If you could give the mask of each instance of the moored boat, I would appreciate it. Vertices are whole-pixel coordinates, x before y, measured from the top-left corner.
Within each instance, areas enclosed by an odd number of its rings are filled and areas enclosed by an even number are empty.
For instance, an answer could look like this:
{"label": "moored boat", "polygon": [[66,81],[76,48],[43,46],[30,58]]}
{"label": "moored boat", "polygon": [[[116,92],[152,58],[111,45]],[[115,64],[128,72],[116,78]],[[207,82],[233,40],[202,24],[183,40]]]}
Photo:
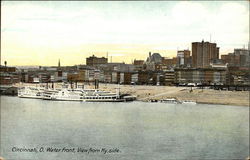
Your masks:
{"label": "moored boat", "polygon": [[87,102],[123,102],[132,101],[136,99],[137,98],[128,94],[125,94],[121,95],[121,94],[117,92],[118,93],[113,93],[105,91],[95,90],[90,90],[86,91],[86,89],[81,98],[82,101]]}
{"label": "moored boat", "polygon": [[122,102],[133,101],[137,98],[134,96],[132,96],[128,94],[121,94],[118,92],[114,93],[106,91],[104,91],[96,89],[79,89],[81,88],[71,89],[66,88],[58,89],[49,89],[41,88],[29,87],[19,88],[18,96],[21,98],[33,98],[46,100],[61,101],[73,101],[94,102]]}
{"label": "moored boat", "polygon": [[187,100],[181,101],[182,104],[190,104],[194,105],[197,104],[195,101]]}
{"label": "moored boat", "polygon": [[174,98],[169,98],[167,99],[163,99],[159,102],[168,103],[177,104],[181,104],[181,103],[178,99]]}
{"label": "moored boat", "polygon": [[21,98],[31,98],[38,99],[42,99],[43,97],[44,88],[28,87],[22,87],[24,88],[19,88],[18,91],[18,97]]}

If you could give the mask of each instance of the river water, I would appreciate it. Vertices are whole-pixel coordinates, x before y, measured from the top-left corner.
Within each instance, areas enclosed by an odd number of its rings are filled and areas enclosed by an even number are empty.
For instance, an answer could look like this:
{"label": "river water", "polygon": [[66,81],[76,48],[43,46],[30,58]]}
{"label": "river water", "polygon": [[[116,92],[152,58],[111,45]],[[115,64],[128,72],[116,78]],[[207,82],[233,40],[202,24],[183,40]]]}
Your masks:
{"label": "river water", "polygon": [[[8,160],[22,160],[26,159],[35,160],[57,160],[66,159],[70,160],[91,159],[97,160],[101,159],[138,160],[185,159],[244,159],[249,156],[249,107],[218,105],[207,105],[203,104],[189,105],[158,103],[133,102],[129,103],[97,103],[46,101],[37,99],[23,99],[16,97],[1,96],[1,156]],[[50,147],[58,150],[49,153],[48,147]]]}

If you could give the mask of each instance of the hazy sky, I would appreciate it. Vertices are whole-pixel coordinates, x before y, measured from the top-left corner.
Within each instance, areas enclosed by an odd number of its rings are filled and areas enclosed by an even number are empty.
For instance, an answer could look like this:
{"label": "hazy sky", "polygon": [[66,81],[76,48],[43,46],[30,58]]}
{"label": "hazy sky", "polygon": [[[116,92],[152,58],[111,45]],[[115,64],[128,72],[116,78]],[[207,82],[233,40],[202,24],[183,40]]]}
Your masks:
{"label": "hazy sky", "polygon": [[113,62],[122,62],[131,63],[132,59],[141,59],[145,60],[149,51],[159,53],[165,57],[172,57],[176,55],[177,49],[191,49],[191,42],[204,40],[209,41],[211,36],[211,41],[216,42],[220,49],[220,54],[226,54],[233,51],[234,48],[242,48],[244,44],[247,46],[249,39],[249,1],[152,1],[129,1],[125,2],[117,1],[112,2],[98,1],[87,2],[77,1],[45,1],[41,2],[33,1],[21,2],[1,1],[1,65],[6,60],[9,65],[57,65],[59,57],[61,60],[61,65],[85,64],[85,58],[93,54],[100,56],[106,56],[107,51],[112,58]]}

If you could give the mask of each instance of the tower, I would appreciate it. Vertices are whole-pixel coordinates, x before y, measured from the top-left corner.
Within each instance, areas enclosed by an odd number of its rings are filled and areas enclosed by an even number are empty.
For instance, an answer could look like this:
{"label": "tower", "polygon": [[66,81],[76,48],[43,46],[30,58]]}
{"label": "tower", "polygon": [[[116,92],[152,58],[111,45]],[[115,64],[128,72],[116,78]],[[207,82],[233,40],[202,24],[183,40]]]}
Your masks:
{"label": "tower", "polygon": [[58,67],[60,67],[60,58],[58,62]]}

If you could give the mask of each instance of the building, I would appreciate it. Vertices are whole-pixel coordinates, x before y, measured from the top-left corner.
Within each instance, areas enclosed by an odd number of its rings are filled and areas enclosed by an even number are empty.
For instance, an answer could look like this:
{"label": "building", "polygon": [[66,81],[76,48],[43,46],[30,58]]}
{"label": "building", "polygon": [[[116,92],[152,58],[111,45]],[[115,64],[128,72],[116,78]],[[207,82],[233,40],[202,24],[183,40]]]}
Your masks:
{"label": "building", "polygon": [[229,66],[238,67],[249,67],[250,63],[250,50],[244,49],[234,49],[234,52],[232,53],[230,53],[226,55],[221,55],[221,58],[224,63],[228,63]]}
{"label": "building", "polygon": [[118,81],[118,74],[119,76],[118,72],[112,72],[111,75],[112,75],[111,78],[111,82],[113,83],[117,83]]}
{"label": "building", "polygon": [[144,60],[134,60],[133,65],[135,66],[135,70],[138,71],[143,70],[143,68]]}
{"label": "building", "polygon": [[0,72],[16,72],[16,67],[10,67],[4,66],[0,66]]}
{"label": "building", "polygon": [[156,64],[162,63],[162,58],[160,54],[158,53],[153,53],[151,56],[151,52],[149,52],[149,56],[146,61],[147,62],[154,62]]}
{"label": "building", "polygon": [[164,74],[164,80],[163,84],[166,85],[174,85],[175,81],[175,74],[174,70],[167,70],[169,71],[165,71]]}
{"label": "building", "polygon": [[108,71],[105,71],[104,74],[104,82],[107,83],[111,83],[112,81],[112,72]]}
{"label": "building", "polygon": [[138,84],[142,85],[147,84],[152,84],[153,78],[153,72],[151,71],[141,71],[139,72],[138,73]]}
{"label": "building", "polygon": [[177,57],[169,58],[164,57],[162,61],[162,63],[165,67],[166,65],[166,68],[170,68],[168,69],[176,67],[177,63]]}
{"label": "building", "polygon": [[219,59],[219,46],[218,48],[216,43],[205,42],[203,41],[201,42],[193,42],[192,45],[192,67],[197,68],[205,68],[209,67],[211,62],[216,59]]}
{"label": "building", "polygon": [[232,85],[248,85],[249,87],[250,83],[250,75],[249,68],[232,67],[228,67],[228,79],[227,84]]}
{"label": "building", "polygon": [[180,67],[191,67],[191,60],[190,51],[188,50],[181,50],[177,51],[177,66]]}
{"label": "building", "polygon": [[144,60],[134,60],[133,64],[136,65],[143,65],[144,64]]}
{"label": "building", "polygon": [[148,70],[154,71],[155,70],[159,69],[159,67],[160,65],[158,64],[162,64],[162,61],[163,59],[159,53],[153,53],[152,56],[150,51],[149,54],[149,55],[145,63],[145,69]]}
{"label": "building", "polygon": [[239,56],[236,56],[232,53],[230,53],[226,55],[221,55],[221,60],[224,61],[222,62],[231,66],[235,66],[239,65]]}
{"label": "building", "polygon": [[102,64],[107,64],[108,63],[108,59],[104,57],[99,58],[93,55],[93,56],[86,58],[86,65],[91,66],[96,66]]}
{"label": "building", "polygon": [[17,68],[13,67],[9,67],[5,65],[6,66],[0,66],[0,85],[10,85],[15,83],[19,83],[21,81],[21,77],[17,72]]}
{"label": "building", "polygon": [[132,73],[130,72],[124,72],[124,84],[131,84],[132,77]]}
{"label": "building", "polygon": [[106,63],[108,64],[104,64],[100,65],[97,67],[99,70],[112,72],[112,71],[121,72],[130,72],[135,70],[135,65],[131,64],[119,63]]}
{"label": "building", "polygon": [[213,68],[225,68],[225,70],[228,66],[228,64],[222,63],[224,62],[220,59],[219,59],[217,60],[216,60],[211,63],[210,62],[210,67]]}
{"label": "building", "polygon": [[138,73],[133,73],[131,76],[131,84],[137,84],[138,82]]}
{"label": "building", "polygon": [[0,73],[0,85],[9,85],[13,84],[18,83],[21,81],[21,77],[17,74],[5,73]]}
{"label": "building", "polygon": [[226,84],[227,80],[227,69],[223,68],[201,68],[190,68],[188,69],[175,69],[175,82],[178,84],[183,84],[192,83],[208,85],[219,84]]}

